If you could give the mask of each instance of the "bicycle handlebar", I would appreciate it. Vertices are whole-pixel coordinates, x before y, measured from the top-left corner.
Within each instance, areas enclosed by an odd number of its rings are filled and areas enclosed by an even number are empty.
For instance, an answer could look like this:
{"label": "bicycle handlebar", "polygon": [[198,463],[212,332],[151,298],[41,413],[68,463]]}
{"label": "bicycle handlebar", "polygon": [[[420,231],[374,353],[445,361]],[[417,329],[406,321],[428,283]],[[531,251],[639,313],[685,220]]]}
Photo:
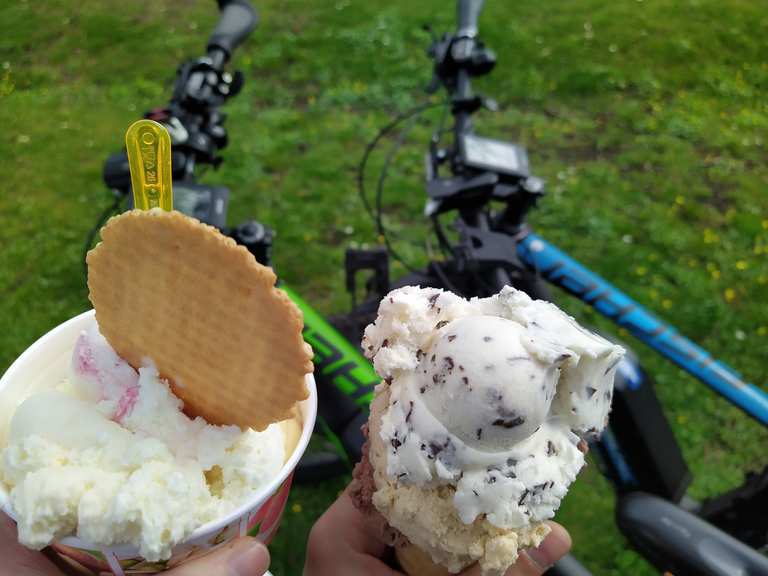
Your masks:
{"label": "bicycle handlebar", "polygon": [[483,5],[483,0],[459,0],[457,8],[458,32],[458,36],[475,37],[478,30],[478,18]]}
{"label": "bicycle handlebar", "polygon": [[222,64],[228,60],[235,48],[241,44],[255,28],[258,22],[258,16],[253,6],[246,0],[218,0],[221,13],[220,18],[208,41],[207,49],[210,54],[219,51],[224,52]]}
{"label": "bicycle handlebar", "polygon": [[700,576],[728,576],[736,574],[751,576],[768,574],[768,558],[724,532],[672,503],[652,495],[638,492],[628,494],[620,499],[616,509],[617,522],[624,535],[649,559],[658,567],[682,576],[693,574]]}

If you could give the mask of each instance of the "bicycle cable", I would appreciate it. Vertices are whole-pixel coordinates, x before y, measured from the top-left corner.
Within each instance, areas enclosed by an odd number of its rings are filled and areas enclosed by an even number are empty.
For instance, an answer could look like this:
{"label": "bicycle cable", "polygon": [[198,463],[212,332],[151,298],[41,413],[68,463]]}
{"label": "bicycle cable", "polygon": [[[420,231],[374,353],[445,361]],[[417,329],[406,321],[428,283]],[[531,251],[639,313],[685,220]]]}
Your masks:
{"label": "bicycle cable", "polygon": [[365,189],[365,171],[369,157],[376,147],[381,139],[392,131],[402,122],[429,109],[440,106],[447,105],[447,102],[425,102],[397,115],[386,125],[380,129],[372,140],[367,144],[362,158],[357,169],[357,181],[358,193],[367,212],[372,219],[375,218],[373,210],[368,200]]}
{"label": "bicycle cable", "polygon": [[410,119],[410,123],[402,130],[385,158],[377,183],[376,189],[375,206],[376,210],[375,215],[375,221],[378,233],[384,241],[387,250],[391,256],[410,272],[414,273],[418,270],[406,262],[393,247],[391,243],[385,226],[383,221],[382,204],[384,185],[389,169],[394,158],[404,143],[407,136],[413,127],[416,119],[418,115],[413,115]]}
{"label": "bicycle cable", "polygon": [[111,205],[106,208],[99,216],[94,226],[89,230],[83,247],[81,259],[83,266],[84,275],[87,283],[88,269],[86,260],[87,254],[90,250],[93,242],[96,236],[101,228],[112,214],[116,212],[122,199],[122,195],[118,192],[113,190],[114,199]]}

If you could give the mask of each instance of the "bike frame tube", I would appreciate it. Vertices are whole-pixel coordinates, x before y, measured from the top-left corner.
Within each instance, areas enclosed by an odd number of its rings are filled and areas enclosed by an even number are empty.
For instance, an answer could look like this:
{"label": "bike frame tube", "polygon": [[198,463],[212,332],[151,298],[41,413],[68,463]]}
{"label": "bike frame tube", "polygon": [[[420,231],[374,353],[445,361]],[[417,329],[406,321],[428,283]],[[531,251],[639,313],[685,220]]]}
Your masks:
{"label": "bike frame tube", "polygon": [[728,366],[712,357],[709,353],[680,334],[671,326],[648,312],[639,304],[569,256],[536,234],[530,233],[517,244],[518,255],[526,264],[549,281],[577,297],[620,326],[626,329],[639,339],[707,385],[762,423],[768,426],[768,394],[752,384],[746,382]]}
{"label": "bike frame tube", "polygon": [[369,361],[354,347],[327,321],[294,291],[284,286],[280,286],[301,310],[304,317],[303,338],[312,346],[314,353],[313,361],[317,379],[332,383],[342,392],[353,399],[355,403],[367,409],[373,398],[373,387],[381,381]]}

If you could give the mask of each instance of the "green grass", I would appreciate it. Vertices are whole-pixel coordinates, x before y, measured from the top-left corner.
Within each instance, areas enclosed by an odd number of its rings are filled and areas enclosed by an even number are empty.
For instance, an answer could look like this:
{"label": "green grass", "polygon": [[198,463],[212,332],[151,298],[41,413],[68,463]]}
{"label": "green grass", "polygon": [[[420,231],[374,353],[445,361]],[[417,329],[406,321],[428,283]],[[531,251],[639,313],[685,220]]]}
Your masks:
{"label": "green grass", "polygon": [[[498,69],[476,87],[499,100],[502,112],[477,117],[480,133],[519,140],[528,146],[535,171],[547,180],[549,193],[530,218],[537,231],[646,304],[755,383],[765,385],[764,361],[768,354],[768,245],[767,158],[768,20],[761,4],[744,0],[519,2],[489,1],[481,20],[482,36],[499,55]],[[0,10],[0,296],[0,370],[42,333],[88,306],[79,258],[84,235],[110,199],[99,178],[103,159],[120,147],[125,128],[145,110],[166,101],[178,61],[200,54],[216,17],[214,2],[55,0],[44,2],[5,2]],[[224,169],[205,178],[232,188],[231,222],[254,216],[279,230],[274,256],[279,274],[324,313],[342,311],[349,302],[342,287],[344,248],[379,241],[355,194],[354,171],[364,145],[393,114],[421,100],[430,75],[421,23],[432,22],[439,31],[453,27],[453,8],[441,1],[261,0],[262,24],[235,60],[248,79],[243,93],[227,107],[231,140]],[[638,345],[695,477],[689,494],[703,498],[738,484],[746,471],[768,465],[766,431],[688,376]],[[628,549],[612,524],[613,497],[604,479],[590,465],[565,501],[559,518],[573,533],[576,553],[597,574],[652,574],[652,570]],[[421,158],[435,115],[416,124],[387,183],[387,222],[399,236],[398,250],[417,263],[427,228],[422,221]],[[303,561],[301,545],[311,524],[344,485],[343,480],[294,489],[280,534],[273,545],[273,569],[277,575],[300,574]],[[586,308],[563,296],[559,302],[583,321],[609,331],[611,327]]]}

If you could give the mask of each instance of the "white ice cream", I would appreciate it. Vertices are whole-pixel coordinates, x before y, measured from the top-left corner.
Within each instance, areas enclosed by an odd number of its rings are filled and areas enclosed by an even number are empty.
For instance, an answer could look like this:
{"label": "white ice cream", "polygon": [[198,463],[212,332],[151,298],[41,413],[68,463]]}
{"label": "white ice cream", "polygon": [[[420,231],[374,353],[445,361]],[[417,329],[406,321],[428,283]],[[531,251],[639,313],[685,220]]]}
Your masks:
{"label": "white ice cream", "polygon": [[390,384],[390,404],[382,418],[381,438],[391,449],[387,458],[387,474],[401,483],[426,486],[449,484],[456,486],[453,501],[460,520],[469,524],[482,514],[498,528],[519,528],[552,517],[585,460],[577,446],[583,434],[598,433],[604,426],[610,406],[615,368],[624,350],[585,330],[551,303],[531,300],[527,295],[508,287],[492,298],[466,300],[442,290],[406,287],[390,293],[381,303],[377,320],[366,329],[363,346],[379,374]]}
{"label": "white ice cream", "polygon": [[171,548],[203,524],[229,513],[277,475],[284,462],[284,440],[281,428],[275,423],[262,432],[242,431],[234,426],[211,426],[199,417],[193,420],[181,412],[182,402],[174,396],[150,360],[137,372],[117,356],[95,326],[80,336],[74,351],[70,378],[63,382],[51,382],[50,389],[31,395],[16,409],[11,420],[8,441],[0,456],[0,480],[8,487],[17,516],[20,543],[40,549],[59,537],[74,534],[99,547],[132,542],[150,562],[170,557]]}

